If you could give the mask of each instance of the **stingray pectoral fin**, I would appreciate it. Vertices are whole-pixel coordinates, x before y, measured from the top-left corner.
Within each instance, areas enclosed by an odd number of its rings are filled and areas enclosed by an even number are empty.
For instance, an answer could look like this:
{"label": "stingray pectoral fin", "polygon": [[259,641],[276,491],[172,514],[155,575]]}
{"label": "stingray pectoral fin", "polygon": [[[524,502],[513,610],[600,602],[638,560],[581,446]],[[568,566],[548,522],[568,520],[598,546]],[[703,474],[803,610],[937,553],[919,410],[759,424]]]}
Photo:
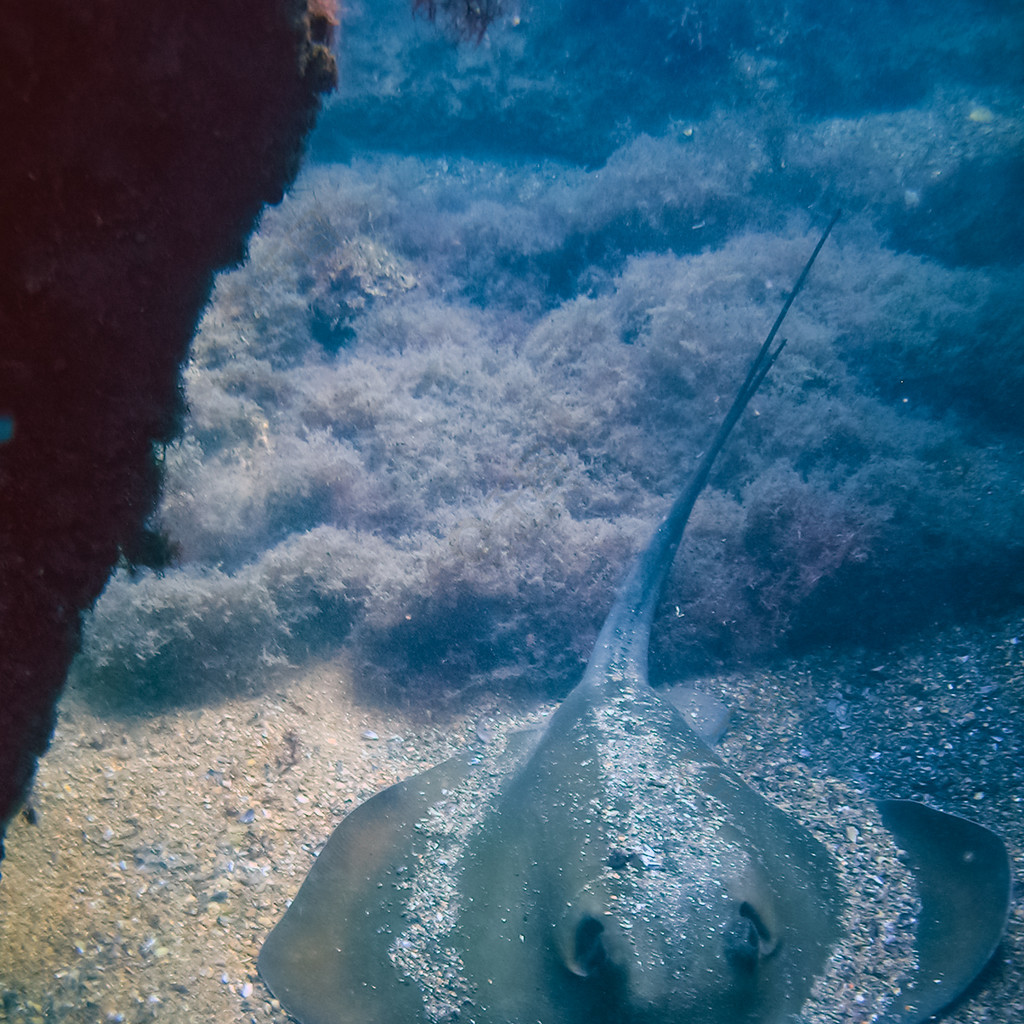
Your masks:
{"label": "stingray pectoral fin", "polygon": [[396,970],[388,951],[402,933],[404,904],[398,891],[403,881],[416,870],[417,825],[446,801],[446,796],[476,771],[499,770],[518,758],[533,737],[525,732],[512,737],[502,754],[494,759],[459,756],[381,792],[359,806],[341,822],[324,847],[285,915],[270,933],[261,950],[258,963],[263,980],[292,1016],[305,1024],[403,1024],[416,1020],[421,1010],[421,994]]}
{"label": "stingray pectoral fin", "polygon": [[1007,922],[1011,896],[1010,862],[1004,843],[994,832],[964,818],[934,810],[916,801],[888,800],[878,804],[882,820],[904,852],[916,878],[921,905],[916,937],[919,963],[917,972],[903,983],[899,998],[884,1024],[919,1024],[936,1014],[962,993],[988,962],[1002,938]]}
{"label": "stingray pectoral fin", "polygon": [[457,782],[462,765],[458,759],[381,792],[354,810],[337,828],[318,857],[286,913],[266,939],[259,956],[259,971],[267,985],[289,1012],[304,1024],[354,1024],[415,1019],[419,1001],[414,991],[397,983],[387,949],[392,937],[391,876],[399,868],[416,822],[439,796],[441,789]]}

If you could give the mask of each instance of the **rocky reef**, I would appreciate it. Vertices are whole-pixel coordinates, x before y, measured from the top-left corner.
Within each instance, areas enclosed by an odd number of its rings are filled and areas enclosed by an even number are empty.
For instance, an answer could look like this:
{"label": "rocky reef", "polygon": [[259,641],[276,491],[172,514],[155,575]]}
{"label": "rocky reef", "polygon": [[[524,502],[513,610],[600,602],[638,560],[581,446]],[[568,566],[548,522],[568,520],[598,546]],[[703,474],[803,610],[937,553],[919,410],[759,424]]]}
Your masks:
{"label": "rocky reef", "polygon": [[0,176],[0,666],[0,828],[16,810],[51,735],[54,707],[79,636],[79,615],[96,600],[115,562],[152,563],[164,554],[143,527],[157,496],[162,447],[174,433],[182,412],[178,373],[217,269],[239,262],[262,206],[279,201],[295,174],[322,95],[336,83],[333,0],[158,0],[142,5],[126,0],[88,4],[59,0],[45,5],[6,3],[0,37],[0,114],[5,140]]}

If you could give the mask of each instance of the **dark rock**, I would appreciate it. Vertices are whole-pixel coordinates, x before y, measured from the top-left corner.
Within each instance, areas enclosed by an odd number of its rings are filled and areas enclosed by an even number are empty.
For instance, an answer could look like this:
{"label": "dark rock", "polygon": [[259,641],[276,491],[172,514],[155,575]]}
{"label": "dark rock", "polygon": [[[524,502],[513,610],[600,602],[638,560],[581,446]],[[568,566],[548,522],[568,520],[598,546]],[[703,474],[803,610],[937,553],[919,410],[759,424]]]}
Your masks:
{"label": "dark rock", "polygon": [[217,269],[240,261],[261,206],[279,201],[298,168],[302,145],[318,109],[318,93],[335,81],[334,59],[329,49],[331,3],[301,0],[158,0],[144,5],[118,0],[96,5],[60,0],[52,4],[5,4],[0,39],[0,121],[4,126],[4,158],[0,167],[0,474],[0,829],[14,813],[53,730],[54,706],[79,637],[79,614],[94,602],[117,558],[147,550],[143,526],[157,496],[160,447],[176,433],[180,416],[179,369]]}

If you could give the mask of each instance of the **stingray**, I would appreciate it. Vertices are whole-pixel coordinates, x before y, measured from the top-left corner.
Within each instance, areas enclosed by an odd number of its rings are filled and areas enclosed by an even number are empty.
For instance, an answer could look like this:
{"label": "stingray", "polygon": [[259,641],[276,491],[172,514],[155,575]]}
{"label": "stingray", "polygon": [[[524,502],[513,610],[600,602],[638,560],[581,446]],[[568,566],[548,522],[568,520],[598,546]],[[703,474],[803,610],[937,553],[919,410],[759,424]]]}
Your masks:
{"label": "stingray", "polygon": [[[289,908],[264,942],[258,966],[269,989],[301,1024],[810,1024],[871,1019],[889,1024],[921,1024],[961,994],[991,957],[1005,929],[1010,897],[1009,860],[1001,839],[980,825],[912,801],[887,800],[877,806],[878,828],[894,849],[886,870],[906,879],[907,900],[856,931],[850,893],[877,884],[878,861],[862,875],[791,816],[764,799],[730,769],[680,712],[647,683],[648,644],[658,600],[690,514],[722,446],[785,344],[775,338],[835,222],[833,217],[805,265],[699,466],[625,577],[581,680],[540,730],[513,734],[498,753],[467,753],[378,793],[347,816],[325,845]],[[883,950],[873,969],[856,974],[863,949]],[[889,942],[904,953],[886,958]]]}

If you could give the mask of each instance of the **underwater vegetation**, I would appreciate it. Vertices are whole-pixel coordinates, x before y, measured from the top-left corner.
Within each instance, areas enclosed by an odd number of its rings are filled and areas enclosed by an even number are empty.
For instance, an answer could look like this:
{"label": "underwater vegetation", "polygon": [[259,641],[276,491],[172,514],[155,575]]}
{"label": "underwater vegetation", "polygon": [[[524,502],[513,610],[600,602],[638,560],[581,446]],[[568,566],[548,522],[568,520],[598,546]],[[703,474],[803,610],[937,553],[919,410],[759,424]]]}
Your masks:
{"label": "underwater vegetation", "polygon": [[430,22],[439,21],[454,38],[461,40],[472,40],[479,44],[492,23],[504,15],[506,4],[501,0],[438,0],[413,0],[412,5],[414,13],[420,14]]}
{"label": "underwater vegetation", "polygon": [[[926,95],[891,93],[891,110],[837,87],[828,112],[801,107],[792,90],[761,85],[743,102],[664,120],[653,132],[622,131],[593,166],[529,152],[495,154],[496,129],[466,135],[464,156],[432,156],[429,138],[409,128],[404,154],[369,150],[389,136],[352,120],[364,150],[340,163],[312,164],[280,208],[267,212],[245,266],[220,278],[186,369],[186,433],[165,452],[165,497],[152,526],[180,556],[175,567],[117,573],[89,621],[78,671],[96,694],[176,701],[249,684],[269,666],[344,650],[365,692],[392,695],[498,686],[562,695],[579,675],[618,577],[658,509],[707,444],[715,412],[801,259],[799,241],[814,218],[840,205],[848,212],[816,270],[818,285],[787,322],[788,354],[715,471],[666,591],[664,625],[654,640],[652,675],[656,682],[815,643],[890,643],[917,625],[1017,603],[1024,560],[1020,390],[1024,382],[1023,303],[1016,238],[1023,130],[1003,82],[970,79],[967,56],[942,66],[949,32],[924,39],[927,18],[915,37],[934,79]],[[384,98],[396,83],[364,72],[357,18],[340,111],[360,88]],[[452,60],[484,62],[498,75],[508,19]],[[389,34],[395,47],[440,45],[419,21]],[[981,39],[993,44],[1006,12],[971,12]],[[508,79],[508,104],[526,102],[533,86]],[[775,69],[791,80],[806,72],[795,52]],[[523,39],[537,44],[537,12],[524,16]],[[328,124],[313,149],[322,154],[340,129]],[[518,136],[502,121],[501,146],[514,151]],[[422,89],[454,81],[446,64]],[[583,107],[572,114],[581,130],[595,123]],[[812,15],[792,7],[787,25]]]}
{"label": "underwater vegetation", "polygon": [[[626,138],[642,133],[661,135],[677,120],[703,119],[716,110],[732,111],[739,119],[759,119],[781,143],[794,121],[807,118],[827,120],[926,108],[933,90],[991,96],[999,91],[1011,105],[1024,59],[1019,6],[1011,0],[951,0],[940,5],[922,0],[872,0],[826,5],[810,0],[657,0],[626,4],[618,0],[518,0],[465,4],[467,11],[501,11],[479,45],[452,46],[449,33],[429,32],[408,16],[408,0],[380,0],[372,5],[346,4],[344,69],[337,96],[327,110],[311,151],[321,162],[348,158],[371,147],[406,153],[468,152],[558,158],[590,166],[601,166]],[[463,0],[443,0],[436,5],[442,22],[447,11],[454,12],[457,31]]]}

